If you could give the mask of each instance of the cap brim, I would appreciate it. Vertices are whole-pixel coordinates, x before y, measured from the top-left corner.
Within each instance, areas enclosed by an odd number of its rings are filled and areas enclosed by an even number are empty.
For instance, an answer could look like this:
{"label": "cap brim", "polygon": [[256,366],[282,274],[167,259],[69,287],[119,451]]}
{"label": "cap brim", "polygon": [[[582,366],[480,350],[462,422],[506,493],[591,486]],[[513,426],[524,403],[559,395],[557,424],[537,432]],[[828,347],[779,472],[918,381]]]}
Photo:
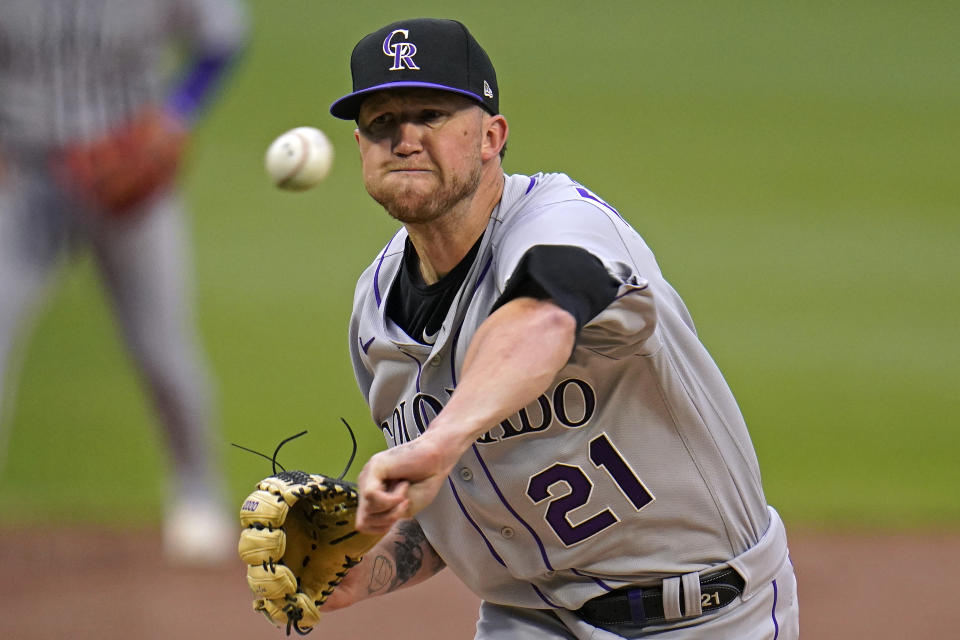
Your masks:
{"label": "cap brim", "polygon": [[432,83],[408,81],[393,82],[381,84],[351,93],[335,101],[330,108],[330,112],[334,117],[346,120],[357,120],[362,103],[371,93],[398,88],[425,88],[446,91],[465,96],[479,103],[481,107],[487,108],[480,96],[474,93],[440,84]]}

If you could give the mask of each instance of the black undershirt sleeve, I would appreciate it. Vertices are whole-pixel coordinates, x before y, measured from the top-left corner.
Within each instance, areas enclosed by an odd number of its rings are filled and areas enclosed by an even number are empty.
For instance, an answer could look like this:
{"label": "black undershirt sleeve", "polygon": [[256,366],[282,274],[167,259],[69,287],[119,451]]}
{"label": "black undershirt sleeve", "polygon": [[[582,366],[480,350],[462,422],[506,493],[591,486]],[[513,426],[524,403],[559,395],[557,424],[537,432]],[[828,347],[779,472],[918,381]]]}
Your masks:
{"label": "black undershirt sleeve", "polygon": [[491,312],[515,298],[526,297],[550,300],[573,315],[576,320],[578,331],[615,299],[619,284],[608,272],[600,260],[583,248],[569,245],[537,245],[530,248],[522,257],[506,285],[504,292],[495,303]]}

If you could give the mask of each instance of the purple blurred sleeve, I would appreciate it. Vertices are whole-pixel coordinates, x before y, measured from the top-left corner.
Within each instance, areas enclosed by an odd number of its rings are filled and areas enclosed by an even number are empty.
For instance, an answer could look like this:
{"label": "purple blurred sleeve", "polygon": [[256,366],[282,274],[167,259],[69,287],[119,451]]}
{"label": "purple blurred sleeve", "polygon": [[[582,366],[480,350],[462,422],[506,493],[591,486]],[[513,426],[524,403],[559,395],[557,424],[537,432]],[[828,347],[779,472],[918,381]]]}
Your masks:
{"label": "purple blurred sleeve", "polygon": [[174,87],[167,101],[167,107],[173,112],[185,120],[192,121],[198,116],[202,109],[212,98],[226,73],[232,66],[236,53],[232,52],[228,54],[215,54],[198,56],[191,61]]}
{"label": "purple blurred sleeve", "polygon": [[194,121],[210,102],[246,46],[249,30],[248,16],[244,5],[236,0],[180,0],[176,3],[174,29],[182,38],[189,53],[185,64],[172,87],[167,100],[168,109],[188,122]]}

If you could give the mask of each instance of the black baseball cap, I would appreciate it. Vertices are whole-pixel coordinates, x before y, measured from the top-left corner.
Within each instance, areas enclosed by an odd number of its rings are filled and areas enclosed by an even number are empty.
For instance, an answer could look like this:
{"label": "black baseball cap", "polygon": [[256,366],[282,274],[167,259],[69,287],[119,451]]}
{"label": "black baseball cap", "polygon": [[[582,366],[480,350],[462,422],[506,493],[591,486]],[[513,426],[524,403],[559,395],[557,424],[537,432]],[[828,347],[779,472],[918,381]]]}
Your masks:
{"label": "black baseball cap", "polygon": [[351,57],[353,92],[335,101],[330,108],[331,115],[341,119],[353,120],[357,118],[363,100],[370,94],[377,91],[405,87],[433,88],[453,92],[474,100],[491,114],[499,114],[499,98],[495,70],[488,56],[462,23],[453,20],[418,18],[393,23],[365,36],[354,48]]}

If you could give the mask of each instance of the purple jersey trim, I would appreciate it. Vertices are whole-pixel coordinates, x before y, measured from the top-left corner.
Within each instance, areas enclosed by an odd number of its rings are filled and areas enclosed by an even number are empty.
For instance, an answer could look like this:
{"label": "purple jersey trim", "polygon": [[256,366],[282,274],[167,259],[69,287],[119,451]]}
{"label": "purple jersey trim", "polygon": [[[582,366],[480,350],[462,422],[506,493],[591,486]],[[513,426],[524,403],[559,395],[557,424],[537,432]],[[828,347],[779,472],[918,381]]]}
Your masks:
{"label": "purple jersey trim", "polygon": [[576,190],[583,198],[595,201],[608,209],[614,213],[620,218],[623,219],[621,215],[616,209],[601,199],[591,193],[587,190],[581,187],[577,187]]}
{"label": "purple jersey trim", "polygon": [[[506,564],[496,551],[477,523],[472,518],[467,511],[460,498],[452,479],[448,477],[448,484],[457,503],[461,511],[465,518],[477,532],[487,547],[493,558],[502,566],[507,567]],[[530,582],[530,585],[538,596],[549,606],[555,608],[562,608],[554,603],[545,596],[536,585]]]}
{"label": "purple jersey trim", "polygon": [[506,568],[506,564],[495,550],[491,543],[474,520],[471,517],[464,506],[459,496],[452,479],[448,476],[447,480],[456,501],[460,509],[464,516],[477,532],[483,540],[494,559],[500,564]]}
{"label": "purple jersey trim", "polygon": [[492,264],[492,255],[488,260],[486,264],[483,268],[481,273],[474,287],[473,292],[475,294],[486,275],[489,269]]}
{"label": "purple jersey trim", "polygon": [[406,352],[399,348],[399,350],[402,354],[410,358],[416,362],[418,368],[418,372],[416,380],[416,391],[420,394],[421,387],[422,364],[419,359],[412,355]]}
{"label": "purple jersey trim", "polygon": [[596,584],[605,590],[609,592],[614,590],[613,588],[607,585],[600,579],[596,577],[587,575],[575,569],[571,569],[571,572],[579,576],[593,580]]}
{"label": "purple jersey trim", "polygon": [[529,183],[524,195],[529,194],[529,193],[537,183],[537,180],[535,176],[531,176],[530,179]]}
{"label": "purple jersey trim", "polygon": [[548,599],[544,593],[534,584],[530,582],[530,585],[536,593],[545,603],[551,607],[559,609],[560,608],[564,608]]}
{"label": "purple jersey trim", "polygon": [[779,633],[779,626],[776,614],[776,610],[778,597],[778,590],[777,581],[773,580],[773,586],[774,594],[772,610],[772,618],[774,626],[775,631],[774,640],[777,640]]}
{"label": "purple jersey trim", "polygon": [[167,101],[168,108],[185,120],[191,120],[196,116],[203,106],[208,103],[216,86],[230,65],[234,57],[232,53],[221,53],[202,56],[194,60],[193,64],[189,67],[175,87]]}
{"label": "purple jersey trim", "polygon": [[472,448],[488,480],[502,503],[518,522],[524,526],[534,539],[540,551],[541,556],[546,567],[550,571],[555,571],[547,556],[546,550],[544,544],[533,529],[513,508],[502,493],[492,476],[476,445],[473,443]]}
{"label": "purple jersey trim", "polygon": [[362,350],[364,354],[367,354],[371,345],[375,341],[375,336],[370,338],[365,344],[358,335],[358,341]]}
{"label": "purple jersey trim", "polygon": [[376,303],[378,308],[381,306],[382,298],[379,286],[379,274],[387,252],[394,239],[399,235],[400,231],[398,231],[391,239],[385,247],[378,261],[377,267],[375,271],[373,284]]}

